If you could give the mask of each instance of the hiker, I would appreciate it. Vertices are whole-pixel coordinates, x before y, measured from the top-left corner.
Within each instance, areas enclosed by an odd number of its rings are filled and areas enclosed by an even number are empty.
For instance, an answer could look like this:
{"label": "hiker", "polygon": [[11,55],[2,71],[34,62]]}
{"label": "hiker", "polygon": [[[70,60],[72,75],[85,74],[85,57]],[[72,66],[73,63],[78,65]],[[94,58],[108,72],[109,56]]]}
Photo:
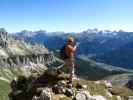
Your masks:
{"label": "hiker", "polygon": [[70,74],[69,78],[69,82],[72,82],[72,80],[74,76],[74,66],[75,68],[74,63],[74,54],[77,49],[79,46],[78,42],[75,46],[73,46],[74,44],[74,38],[73,37],[69,37],[66,44],[65,44],[61,50],[61,54],[62,58],[63,59],[65,63],[62,69],[60,70],[66,71]]}

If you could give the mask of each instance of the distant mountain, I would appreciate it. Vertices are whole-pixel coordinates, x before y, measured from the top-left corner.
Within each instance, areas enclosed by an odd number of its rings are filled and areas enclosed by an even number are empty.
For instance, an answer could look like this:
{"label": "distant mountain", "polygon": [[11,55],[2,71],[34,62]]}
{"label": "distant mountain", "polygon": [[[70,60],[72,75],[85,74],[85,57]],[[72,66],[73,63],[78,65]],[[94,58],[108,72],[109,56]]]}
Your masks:
{"label": "distant mountain", "polygon": [[133,34],[128,32],[107,32],[109,33],[105,32],[107,33],[100,31],[96,33],[94,33],[82,32],[80,38],[79,36],[78,40],[81,44],[80,48],[79,49],[79,54],[86,54],[84,55],[88,54],[89,56],[89,54],[94,55],[100,55],[106,52],[108,52],[116,49],[126,44],[131,42],[133,37]]}
{"label": "distant mountain", "polygon": [[61,45],[64,41],[65,44],[65,41],[63,39],[64,34],[63,33],[57,34],[57,32],[48,33],[45,31],[39,31],[31,32],[27,30],[28,31],[24,30],[26,31],[23,31],[16,33],[16,37],[20,38],[26,41],[27,42],[31,43],[32,44],[36,44],[36,43],[45,45],[47,48],[54,50],[60,48],[61,47],[60,43]]}
{"label": "distant mountain", "polygon": [[[37,31],[36,32],[24,31],[17,33],[16,32],[16,36],[23,39],[27,42],[29,42],[33,44],[36,43],[43,44],[48,48],[51,50],[57,50],[61,48],[66,41],[67,37],[70,35],[74,36],[77,42],[80,42],[80,47],[77,52],[77,55],[85,55],[92,59],[99,61],[116,66],[118,66],[128,68],[132,68],[133,64],[132,66],[131,60],[132,56],[130,52],[130,55],[126,56],[126,52],[124,53],[119,54],[121,51],[122,53],[121,48],[126,49],[128,49],[125,51],[132,52],[131,48],[130,50],[126,45],[131,44],[133,41],[133,32],[126,32],[121,30],[119,31],[100,30],[96,29],[89,29],[80,33],[73,33],[55,32]],[[113,51],[113,55],[114,54],[118,56],[115,58],[120,58],[121,59],[113,59],[114,56],[110,55]],[[127,59],[124,61],[123,63],[123,59]],[[118,54],[115,54],[116,53]],[[117,63],[114,63],[115,62]]]}
{"label": "distant mountain", "polygon": [[131,68],[132,70],[133,66],[132,60],[133,58],[133,42],[131,42],[115,50],[113,50],[109,52],[103,53],[105,54],[94,57],[96,61],[106,63],[117,66],[125,67],[125,69],[127,65],[127,68]]}

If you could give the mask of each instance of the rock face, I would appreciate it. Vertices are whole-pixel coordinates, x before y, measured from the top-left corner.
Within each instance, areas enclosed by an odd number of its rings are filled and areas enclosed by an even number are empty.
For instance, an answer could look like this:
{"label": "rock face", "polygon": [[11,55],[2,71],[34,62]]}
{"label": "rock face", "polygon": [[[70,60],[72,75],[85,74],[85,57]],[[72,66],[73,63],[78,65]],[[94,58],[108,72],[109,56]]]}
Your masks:
{"label": "rock face", "polygon": [[90,95],[90,93],[88,91],[84,90],[79,90],[81,91],[77,91],[77,93],[75,97],[75,100],[106,100],[106,98],[100,95],[92,95],[94,96]]}
{"label": "rock face", "polygon": [[8,40],[7,36],[7,32],[3,31],[0,31],[0,46],[4,48],[7,47],[7,38]]}
{"label": "rock face", "polygon": [[131,81],[130,79],[126,85],[127,87],[133,90],[133,79],[131,79]]}
{"label": "rock face", "polygon": [[91,96],[89,92],[87,91],[78,91],[78,92],[75,97],[76,100],[91,100]]}
{"label": "rock face", "polygon": [[108,88],[112,88],[112,86],[111,82],[107,81],[104,81],[106,87]]}
{"label": "rock face", "polygon": [[53,58],[52,54],[48,53],[50,54],[43,54],[33,55],[35,54],[30,55],[26,55],[22,56],[23,55],[18,55],[6,58],[2,59],[0,59],[0,66],[3,67],[12,67],[19,66],[30,65],[30,62],[37,64],[41,64],[40,63],[45,65],[46,64],[50,63],[51,61],[52,63]]}
{"label": "rock face", "polygon": [[[55,92],[58,93],[64,93],[65,82],[61,81],[64,80],[63,74],[62,76],[61,73],[57,72],[59,71],[55,69],[52,70],[48,70],[44,72],[44,74],[39,77],[36,78],[31,76],[26,78],[27,77],[21,76],[20,75],[16,81],[16,79],[12,81],[10,85],[12,89],[11,93],[10,94],[10,100],[51,100],[51,91],[53,90],[54,94]],[[52,88],[47,88],[47,87],[51,87]],[[53,87],[54,86],[56,87]]]}
{"label": "rock face", "polygon": [[35,96],[31,99],[34,100],[52,100],[51,92],[49,88],[44,88],[46,89],[43,89],[40,95],[41,96],[36,97],[38,96]]}
{"label": "rock face", "polygon": [[73,96],[73,90],[71,88],[67,88],[65,94],[69,97]]}
{"label": "rock face", "polygon": [[8,32],[0,32],[0,67],[10,67],[8,68],[12,67],[21,66],[30,65],[30,63],[38,64],[42,64],[45,65],[50,63],[54,61],[54,58],[53,53],[48,51],[48,49],[43,46],[38,44],[32,45],[28,44],[23,41],[16,38],[11,37],[11,36],[9,37],[7,33]]}

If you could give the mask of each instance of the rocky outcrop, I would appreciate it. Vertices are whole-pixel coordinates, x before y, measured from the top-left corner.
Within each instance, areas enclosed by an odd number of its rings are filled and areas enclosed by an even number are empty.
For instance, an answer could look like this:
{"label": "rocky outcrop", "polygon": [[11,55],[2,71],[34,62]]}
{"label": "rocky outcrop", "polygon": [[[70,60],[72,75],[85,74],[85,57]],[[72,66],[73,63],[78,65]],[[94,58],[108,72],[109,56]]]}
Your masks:
{"label": "rocky outcrop", "polygon": [[128,81],[126,85],[127,87],[133,90],[133,79],[132,79]]}
{"label": "rocky outcrop", "polygon": [[91,96],[89,92],[84,90],[80,91],[79,90],[75,97],[75,100],[108,100],[106,98],[100,95]]}
{"label": "rocky outcrop", "polygon": [[54,58],[53,54],[51,53],[47,54],[43,54],[33,55],[35,54],[29,55],[20,55],[12,56],[7,58],[3,58],[3,60],[1,57],[0,62],[0,67],[14,67],[19,66],[30,65],[31,62],[36,64],[40,64],[40,63],[45,65],[52,62]]}
{"label": "rocky outcrop", "polygon": [[1,28],[0,30],[0,47],[5,48],[7,47],[7,40],[8,40],[7,36],[7,32],[3,31],[5,30],[1,31]]}
{"label": "rocky outcrop", "polygon": [[52,70],[48,70],[44,72],[44,74],[39,77],[36,78],[31,76],[26,78],[27,77],[21,76],[19,76],[18,79],[14,79],[11,83],[10,85],[12,89],[12,92],[10,94],[10,100],[51,100],[49,96],[47,95],[49,94],[48,91],[50,89],[46,89],[47,87],[51,87],[51,91],[54,84],[58,84],[58,85],[60,84],[62,86],[61,82],[59,81],[62,80],[66,79],[66,75],[65,77],[64,74],[59,71],[55,69]]}
{"label": "rocky outcrop", "polygon": [[50,88],[44,88],[40,94],[39,96],[35,96],[31,99],[34,100],[52,100],[52,97]]}
{"label": "rocky outcrop", "polygon": [[[16,38],[9,36],[11,37],[8,37],[7,32],[0,32],[0,40],[1,38],[0,44],[1,48],[0,49],[0,67],[10,67],[8,68],[12,67],[21,66],[30,65],[30,63],[38,64],[42,64],[45,65],[50,63],[54,61],[54,56],[52,52],[48,52],[50,51],[42,45],[38,44],[32,45],[26,43],[22,40],[20,40]],[[6,42],[6,45],[3,45],[3,42]]]}
{"label": "rocky outcrop", "polygon": [[[10,100],[51,100],[114,100],[112,99],[116,98],[116,100],[127,100],[128,96],[132,95],[133,94],[132,91],[127,88],[120,86],[115,86],[108,81],[89,81],[80,79],[76,80],[78,79],[73,80],[73,84],[68,81],[68,75],[62,72],[58,69],[48,69],[41,75],[35,78],[31,76],[26,78],[22,76],[17,79],[13,80],[11,83],[12,90],[10,94]],[[125,94],[124,95],[124,90],[127,93]],[[67,98],[69,99],[64,99]]]}

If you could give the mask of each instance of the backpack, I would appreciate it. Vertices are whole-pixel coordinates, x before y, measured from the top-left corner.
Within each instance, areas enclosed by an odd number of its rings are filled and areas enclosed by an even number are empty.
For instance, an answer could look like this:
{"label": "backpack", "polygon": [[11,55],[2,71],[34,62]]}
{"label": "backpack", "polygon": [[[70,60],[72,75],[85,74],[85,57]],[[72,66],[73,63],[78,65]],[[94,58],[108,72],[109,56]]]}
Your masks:
{"label": "backpack", "polygon": [[63,60],[67,59],[68,58],[69,58],[66,53],[65,49],[67,45],[65,44],[60,50],[60,58]]}

